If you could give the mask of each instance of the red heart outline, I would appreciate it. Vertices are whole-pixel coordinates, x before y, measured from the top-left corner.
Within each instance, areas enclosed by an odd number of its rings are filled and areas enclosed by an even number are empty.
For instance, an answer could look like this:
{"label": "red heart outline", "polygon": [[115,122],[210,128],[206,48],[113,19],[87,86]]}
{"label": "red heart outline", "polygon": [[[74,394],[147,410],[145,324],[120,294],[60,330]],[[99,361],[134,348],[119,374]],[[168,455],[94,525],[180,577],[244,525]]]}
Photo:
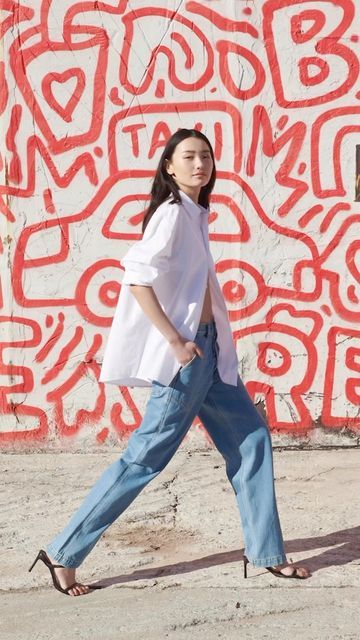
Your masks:
{"label": "red heart outline", "polygon": [[[86,79],[83,71],[79,68],[70,68],[62,72],[50,72],[42,79],[42,91],[45,98],[51,108],[57,113],[67,122],[71,122],[73,112],[79,101],[84,91]],[[52,85],[54,81],[62,84],[75,76],[77,81],[73,92],[65,106],[61,106],[52,93]]]}

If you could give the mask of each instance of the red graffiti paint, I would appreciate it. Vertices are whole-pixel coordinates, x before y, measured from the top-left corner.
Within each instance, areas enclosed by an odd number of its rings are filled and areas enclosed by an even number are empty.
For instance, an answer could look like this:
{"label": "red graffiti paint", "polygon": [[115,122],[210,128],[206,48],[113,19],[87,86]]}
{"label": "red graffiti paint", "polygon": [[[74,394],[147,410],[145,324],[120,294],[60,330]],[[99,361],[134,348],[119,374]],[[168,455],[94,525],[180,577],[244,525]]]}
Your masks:
{"label": "red graffiti paint", "polygon": [[[342,17],[337,19],[335,28],[328,27],[335,15],[333,2],[329,0],[319,0],[318,9],[308,8],[312,4],[305,0],[269,0],[263,4],[263,20],[264,39],[274,88],[279,105],[285,107],[305,107],[324,104],[340,97],[349,92],[359,77],[359,63],[354,50],[340,42],[354,21],[354,3],[350,0],[337,0],[336,4],[342,11]],[[299,83],[295,95],[290,96],[286,80],[290,71],[298,74]],[[284,45],[285,36],[291,45],[292,49],[292,56],[281,56],[281,49]],[[331,71],[337,63],[343,66],[344,71],[341,75],[334,71],[334,80],[327,85],[326,82],[332,75]],[[315,87],[311,96],[303,97],[305,87],[310,85]],[[282,38],[276,38],[276,26],[282,24]],[[309,69],[311,65],[317,66],[317,73],[310,75]],[[294,12],[289,22],[287,15],[293,8]],[[307,44],[307,55],[304,55],[304,44]],[[310,28],[306,26],[309,21],[313,22]]]}
{"label": "red graffiti paint", "polygon": [[0,442],[86,436],[101,445],[112,438],[126,438],[142,421],[138,390],[103,386],[98,380],[105,341],[121,287],[123,254],[141,237],[141,226],[156,165],[169,136],[181,126],[205,132],[212,144],[218,170],[209,216],[209,237],[240,360],[240,369],[252,398],[262,401],[272,430],[295,435],[309,433],[318,419],[325,428],[360,429],[360,210],[355,198],[355,150],[360,132],[358,8],[354,0],[263,0],[245,8],[245,3],[184,2],[175,8],[171,3],[129,3],[125,0],[54,3],[43,0],[33,8],[5,0],[0,28],[4,54],[0,63],[0,112],[4,129],[0,148],[0,216],[3,223],[0,241],[0,299],[2,336],[0,346]]}

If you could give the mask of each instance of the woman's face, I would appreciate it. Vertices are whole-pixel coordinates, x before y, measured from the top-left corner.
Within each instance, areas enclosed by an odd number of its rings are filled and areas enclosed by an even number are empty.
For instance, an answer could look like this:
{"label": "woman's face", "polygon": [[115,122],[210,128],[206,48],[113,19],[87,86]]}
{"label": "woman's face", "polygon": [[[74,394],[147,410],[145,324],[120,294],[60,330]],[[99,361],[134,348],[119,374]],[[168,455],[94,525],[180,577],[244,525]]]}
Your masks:
{"label": "woman's face", "polygon": [[213,168],[213,162],[209,147],[206,142],[201,139],[193,137],[190,137],[185,139],[177,145],[173,153],[171,160],[166,161],[166,170],[173,177],[179,188],[197,202],[200,191],[202,187],[207,185],[210,180]]}

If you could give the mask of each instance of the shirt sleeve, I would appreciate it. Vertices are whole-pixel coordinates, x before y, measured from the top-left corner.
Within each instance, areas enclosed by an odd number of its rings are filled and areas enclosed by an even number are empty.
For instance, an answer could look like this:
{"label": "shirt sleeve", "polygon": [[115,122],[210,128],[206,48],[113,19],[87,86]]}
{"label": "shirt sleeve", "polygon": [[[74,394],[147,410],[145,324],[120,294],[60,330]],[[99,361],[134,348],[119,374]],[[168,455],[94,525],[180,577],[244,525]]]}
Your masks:
{"label": "shirt sleeve", "polygon": [[127,285],[133,284],[138,285],[151,286],[158,277],[170,270],[170,259],[179,215],[179,207],[175,204],[173,205],[169,204],[160,208],[155,211],[146,228],[142,239],[133,245],[121,260],[126,272],[121,283]]}

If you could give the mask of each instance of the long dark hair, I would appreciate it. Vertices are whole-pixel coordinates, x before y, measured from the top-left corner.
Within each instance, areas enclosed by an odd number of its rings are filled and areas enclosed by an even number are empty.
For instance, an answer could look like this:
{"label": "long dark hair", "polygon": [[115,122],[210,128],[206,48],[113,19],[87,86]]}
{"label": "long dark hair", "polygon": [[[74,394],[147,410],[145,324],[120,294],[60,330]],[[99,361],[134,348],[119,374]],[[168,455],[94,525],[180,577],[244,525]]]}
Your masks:
{"label": "long dark hair", "polygon": [[170,161],[177,145],[184,140],[191,137],[201,139],[208,145],[213,162],[213,170],[209,182],[201,188],[198,203],[207,209],[209,205],[209,198],[215,183],[216,177],[216,172],[214,155],[212,147],[207,137],[198,130],[181,128],[169,138],[161,157],[159,163],[153,182],[151,190],[151,197],[150,204],[144,217],[142,227],[143,233],[147,225],[156,209],[171,195],[174,196],[170,203],[181,203],[181,198],[178,186],[172,176],[168,174],[166,167],[166,162]]}

